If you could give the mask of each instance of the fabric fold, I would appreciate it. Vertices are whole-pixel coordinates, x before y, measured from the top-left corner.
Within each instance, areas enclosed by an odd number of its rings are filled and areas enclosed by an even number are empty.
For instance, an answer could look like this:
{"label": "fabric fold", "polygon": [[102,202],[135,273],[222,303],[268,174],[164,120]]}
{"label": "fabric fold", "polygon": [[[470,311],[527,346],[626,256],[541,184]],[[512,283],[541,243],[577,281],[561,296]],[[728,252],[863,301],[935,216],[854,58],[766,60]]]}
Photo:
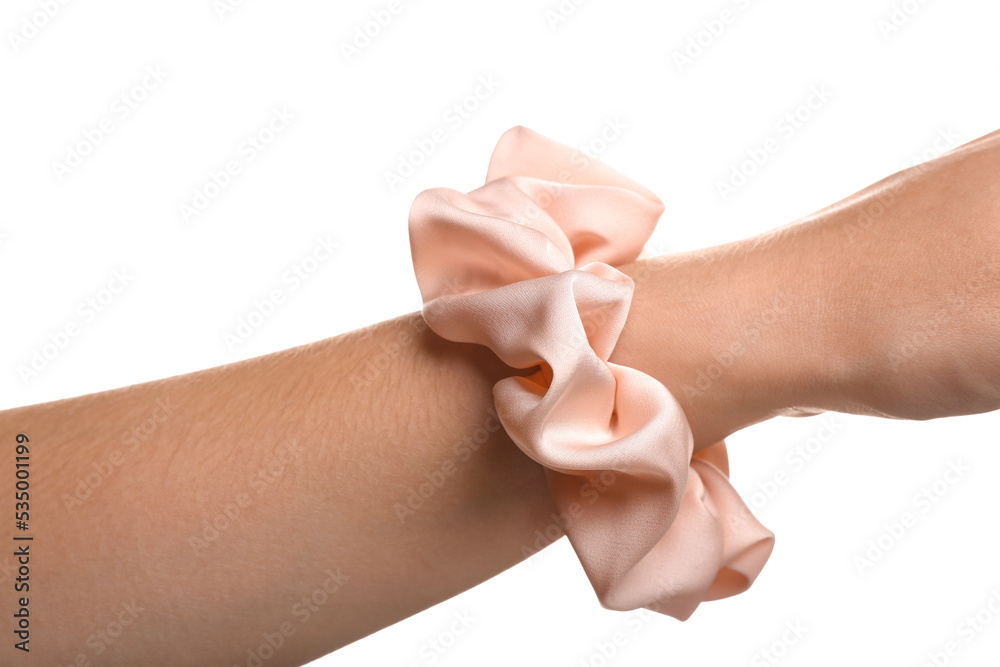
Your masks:
{"label": "fabric fold", "polygon": [[573,517],[563,527],[602,605],[619,611],[646,607],[685,620],[702,601],[734,595],[749,588],[772,551],[774,536],[755,519],[730,483],[724,442],[692,455],[692,433],[679,404],[661,382],[636,369],[608,361],[627,318],[634,286],[630,278],[612,266],[637,259],[663,211],[663,203],[650,191],[589,156],[519,126],[501,136],[491,159],[485,185],[466,194],[439,187],[419,193],[411,208],[409,229],[413,261],[428,326],[445,339],[486,345],[511,367],[536,370],[526,377],[506,377],[493,387],[497,413],[510,438],[529,456],[547,469],[550,492],[560,516]]}

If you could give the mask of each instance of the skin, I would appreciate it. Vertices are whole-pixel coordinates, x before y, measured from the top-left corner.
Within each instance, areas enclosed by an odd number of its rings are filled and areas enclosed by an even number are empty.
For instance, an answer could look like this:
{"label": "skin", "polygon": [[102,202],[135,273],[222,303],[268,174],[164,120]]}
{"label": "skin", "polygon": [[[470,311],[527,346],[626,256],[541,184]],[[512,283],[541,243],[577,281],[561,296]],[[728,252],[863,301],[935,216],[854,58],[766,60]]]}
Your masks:
{"label": "skin", "polygon": [[[30,437],[31,485],[31,654],[1,647],[2,663],[102,665],[245,665],[269,636],[278,647],[264,665],[300,665],[478,584],[522,560],[553,521],[543,470],[515,447],[490,414],[492,384],[512,372],[484,348],[447,342],[423,327],[419,314],[410,314],[366,329],[243,362],[107,392],[0,412],[0,431],[12,466],[16,434]],[[621,268],[637,283],[628,321],[611,360],[656,376],[681,401],[699,449],[774,415],[835,410],[917,420],[1000,408],[1000,204],[1000,135],[994,133],[931,162],[892,176],[828,208],[765,235],[701,251],[646,260]],[[5,615],[17,607],[10,587],[17,574],[13,557],[0,557]],[[14,495],[14,475],[0,475],[0,499]]]}
{"label": "skin", "polygon": [[[1000,408],[1000,184],[1000,132],[993,132],[934,160],[898,173],[805,218],[756,237],[696,252],[652,260],[660,267],[625,267],[640,277],[629,321],[611,360],[640,368],[665,384],[680,400],[695,432],[696,447],[704,447],[744,427],[770,417],[801,411],[829,410],[902,419],[922,419],[986,412]],[[708,391],[698,391],[697,376],[737,343],[744,347]],[[768,325],[767,311],[777,317]]]}

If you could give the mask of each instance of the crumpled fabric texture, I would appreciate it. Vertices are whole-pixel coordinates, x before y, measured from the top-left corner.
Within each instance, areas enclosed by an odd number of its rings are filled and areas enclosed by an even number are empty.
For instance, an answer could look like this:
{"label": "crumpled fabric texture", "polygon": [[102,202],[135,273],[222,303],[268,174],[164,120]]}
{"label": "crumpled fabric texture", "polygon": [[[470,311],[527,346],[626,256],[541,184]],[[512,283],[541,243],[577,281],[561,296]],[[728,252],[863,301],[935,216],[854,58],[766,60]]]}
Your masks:
{"label": "crumpled fabric texture", "polygon": [[544,466],[559,520],[603,606],[618,610],[646,608],[684,620],[703,602],[744,592],[761,571],[773,548],[774,535],[756,520],[730,483],[725,444],[721,442],[693,455],[693,437],[680,405],[662,383],[639,370],[608,361],[628,315],[633,288],[631,279],[613,267],[637,259],[665,207],[652,192],[585,154],[520,126],[503,133],[491,157],[485,185],[465,194],[441,187],[420,192],[411,206],[409,226],[413,264],[423,300],[423,316],[431,329],[448,340],[486,345],[509,366],[534,372],[501,380],[494,387],[495,410],[511,439],[530,457]]}

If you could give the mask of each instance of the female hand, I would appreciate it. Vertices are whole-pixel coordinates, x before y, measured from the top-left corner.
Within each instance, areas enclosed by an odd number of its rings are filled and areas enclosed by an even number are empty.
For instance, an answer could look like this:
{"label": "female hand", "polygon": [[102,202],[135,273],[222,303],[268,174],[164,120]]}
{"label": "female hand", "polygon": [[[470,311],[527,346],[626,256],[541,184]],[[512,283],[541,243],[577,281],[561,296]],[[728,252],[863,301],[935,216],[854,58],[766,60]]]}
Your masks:
{"label": "female hand", "polygon": [[805,218],[759,236],[696,252],[664,256],[621,267],[637,282],[633,306],[612,361],[639,368],[662,381],[681,402],[694,432],[697,450],[749,425],[780,414],[800,414],[828,410],[906,419],[923,419],[984,412],[1000,408],[1000,132],[994,132],[929,162],[899,172]]}

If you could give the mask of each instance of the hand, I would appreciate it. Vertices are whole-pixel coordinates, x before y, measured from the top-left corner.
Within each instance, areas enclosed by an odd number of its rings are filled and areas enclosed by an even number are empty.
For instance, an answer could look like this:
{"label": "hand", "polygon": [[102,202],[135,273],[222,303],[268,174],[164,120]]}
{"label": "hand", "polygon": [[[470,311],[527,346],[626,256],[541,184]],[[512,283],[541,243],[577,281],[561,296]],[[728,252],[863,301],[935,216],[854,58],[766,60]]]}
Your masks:
{"label": "hand", "polygon": [[611,361],[640,368],[663,382],[682,403],[693,429],[698,450],[746,426],[774,416],[829,410],[919,420],[1000,409],[1000,132],[995,132],[927,163],[902,171],[808,217],[760,236],[700,251],[643,260],[621,268],[637,282],[632,311]]}

